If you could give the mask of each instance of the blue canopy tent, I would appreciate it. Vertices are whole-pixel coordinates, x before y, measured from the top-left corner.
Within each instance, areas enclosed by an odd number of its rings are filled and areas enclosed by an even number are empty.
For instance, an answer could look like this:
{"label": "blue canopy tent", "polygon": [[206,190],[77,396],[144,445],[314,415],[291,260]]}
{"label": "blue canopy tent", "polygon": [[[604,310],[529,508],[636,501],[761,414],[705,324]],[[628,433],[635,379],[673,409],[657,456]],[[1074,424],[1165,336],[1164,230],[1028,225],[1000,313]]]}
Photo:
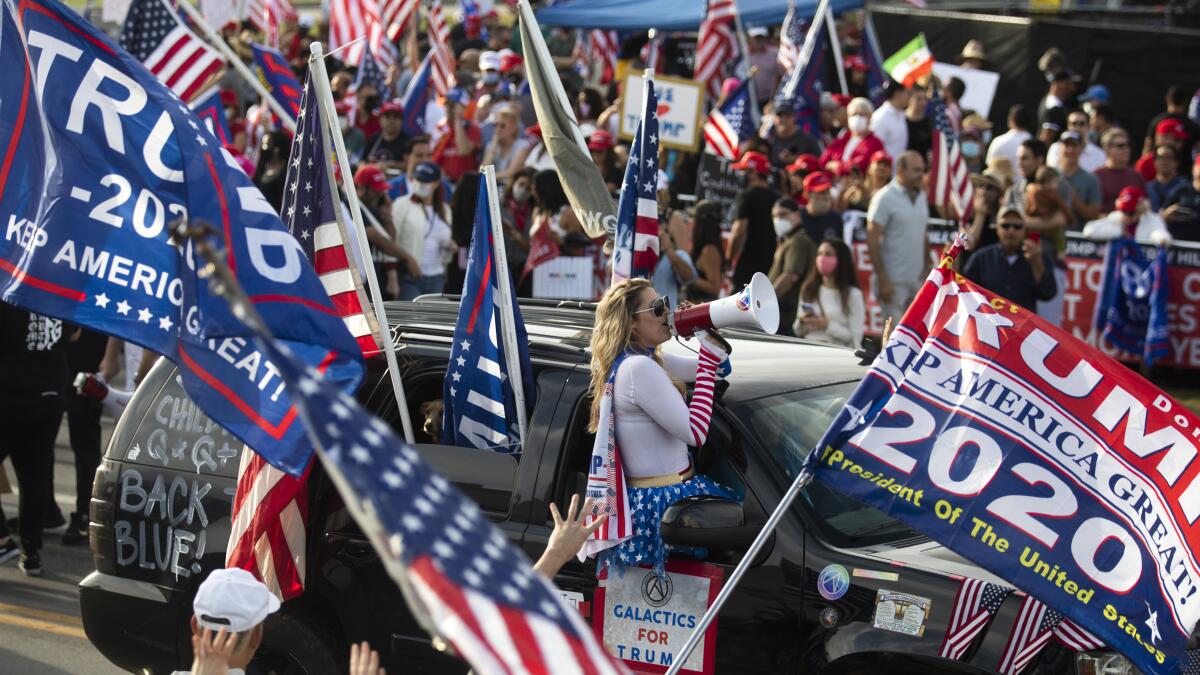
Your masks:
{"label": "blue canopy tent", "polygon": [[[622,31],[639,31],[655,28],[661,31],[678,31],[697,30],[704,16],[707,3],[702,0],[567,0],[552,7],[548,7],[535,12],[541,26],[560,26],[576,28],[598,28]],[[765,26],[781,24],[787,12],[788,0],[738,0],[737,7],[743,23],[748,26]],[[832,0],[831,5],[835,14],[863,8],[865,0]],[[796,0],[797,10],[807,17],[814,16],[818,0]]]}

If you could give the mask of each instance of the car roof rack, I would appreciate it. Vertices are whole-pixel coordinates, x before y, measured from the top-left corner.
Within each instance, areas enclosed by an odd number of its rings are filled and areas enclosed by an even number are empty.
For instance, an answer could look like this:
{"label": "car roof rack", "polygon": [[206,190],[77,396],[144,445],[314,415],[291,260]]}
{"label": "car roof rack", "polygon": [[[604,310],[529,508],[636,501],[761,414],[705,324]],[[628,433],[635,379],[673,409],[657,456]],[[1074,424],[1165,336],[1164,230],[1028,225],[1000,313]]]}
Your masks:
{"label": "car roof rack", "polygon": [[[556,309],[569,309],[594,313],[598,303],[584,301],[555,299],[533,298],[518,298],[519,304],[523,307],[532,307]],[[414,299],[414,302],[438,302],[457,303],[461,302],[461,294],[423,294]]]}

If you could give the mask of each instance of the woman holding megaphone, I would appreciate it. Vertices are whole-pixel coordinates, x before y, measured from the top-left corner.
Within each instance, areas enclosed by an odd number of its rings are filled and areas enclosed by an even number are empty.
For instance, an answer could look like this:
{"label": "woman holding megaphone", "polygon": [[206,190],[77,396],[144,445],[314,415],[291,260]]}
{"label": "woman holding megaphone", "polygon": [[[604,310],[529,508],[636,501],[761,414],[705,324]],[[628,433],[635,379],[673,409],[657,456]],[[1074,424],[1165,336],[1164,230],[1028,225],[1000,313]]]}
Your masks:
{"label": "woman holding megaphone", "polygon": [[[589,429],[596,432],[588,495],[606,500],[607,522],[583,550],[590,554],[598,553],[600,568],[647,565],[661,575],[668,550],[660,535],[661,516],[673,502],[695,495],[713,495],[733,500],[734,494],[706,477],[696,474],[687,446],[701,448],[706,439],[714,405],[715,377],[732,350],[716,331],[716,326],[752,322],[772,333],[778,325],[773,292],[766,298],[755,298],[753,292],[771,291],[768,280],[763,277],[735,297],[673,311],[666,296],[659,296],[648,279],[630,279],[611,286],[598,304],[593,335],[591,368],[593,400]],[[674,335],[700,335],[698,360],[663,354],[659,347]],[[721,321],[724,306],[741,307],[730,311],[749,317],[746,321]],[[684,380],[696,382],[691,400],[686,400]]]}

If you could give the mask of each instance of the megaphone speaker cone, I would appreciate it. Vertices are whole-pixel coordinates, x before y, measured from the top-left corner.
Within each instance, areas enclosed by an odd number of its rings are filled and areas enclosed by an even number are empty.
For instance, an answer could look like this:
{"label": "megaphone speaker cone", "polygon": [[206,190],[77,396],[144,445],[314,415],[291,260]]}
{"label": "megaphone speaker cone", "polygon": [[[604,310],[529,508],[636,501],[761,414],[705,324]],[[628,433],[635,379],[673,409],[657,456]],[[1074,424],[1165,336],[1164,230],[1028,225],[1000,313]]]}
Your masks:
{"label": "megaphone speaker cone", "polygon": [[778,305],[773,286],[765,275],[756,272],[748,286],[737,293],[719,300],[677,310],[674,314],[673,327],[676,335],[689,336],[712,327],[719,328],[741,326],[756,327],[768,334],[773,334],[778,330],[779,318]]}

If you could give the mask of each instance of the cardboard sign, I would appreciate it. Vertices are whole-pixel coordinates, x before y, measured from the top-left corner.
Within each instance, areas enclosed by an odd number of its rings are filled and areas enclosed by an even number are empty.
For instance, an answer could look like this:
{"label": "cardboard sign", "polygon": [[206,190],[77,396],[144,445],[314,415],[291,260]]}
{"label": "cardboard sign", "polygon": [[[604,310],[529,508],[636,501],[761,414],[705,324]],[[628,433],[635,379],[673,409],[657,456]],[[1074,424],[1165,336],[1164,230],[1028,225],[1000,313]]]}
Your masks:
{"label": "cardboard sign", "polygon": [[533,296],[539,298],[589,300],[594,300],[594,272],[595,262],[593,258],[581,256],[577,257],[559,256],[536,267],[533,271]]}
{"label": "cardboard sign", "polygon": [[[704,108],[704,88],[699,81],[655,74],[654,82],[658,105],[659,131],[659,142],[662,147],[694,152],[699,149],[701,125]],[[642,78],[640,73],[629,73],[625,76],[619,130],[619,136],[624,139],[632,139],[642,115]]]}
{"label": "cardboard sign", "polygon": [[696,200],[714,200],[724,204],[732,204],[743,187],[745,182],[743,175],[731,168],[732,162],[716,155],[704,151],[701,155],[700,164],[697,171],[697,181],[695,189]]}
{"label": "cardboard sign", "polygon": [[966,86],[963,98],[959,103],[962,110],[974,110],[986,119],[990,118],[990,111],[1000,77],[999,73],[981,70],[964,68],[955,65],[938,62],[933,67],[934,74],[945,84],[953,77],[957,77],[962,80]]}
{"label": "cardboard sign", "polygon": [[[724,573],[719,566],[687,560],[667,560],[665,579],[659,579],[649,568],[628,567],[623,575],[602,573],[593,599],[598,610],[593,614],[593,628],[609,652],[639,672],[664,673],[672,664],[674,653],[682,647],[720,590]],[[717,621],[713,621],[683,667],[681,673],[709,675],[715,672],[715,652],[717,636]]]}

